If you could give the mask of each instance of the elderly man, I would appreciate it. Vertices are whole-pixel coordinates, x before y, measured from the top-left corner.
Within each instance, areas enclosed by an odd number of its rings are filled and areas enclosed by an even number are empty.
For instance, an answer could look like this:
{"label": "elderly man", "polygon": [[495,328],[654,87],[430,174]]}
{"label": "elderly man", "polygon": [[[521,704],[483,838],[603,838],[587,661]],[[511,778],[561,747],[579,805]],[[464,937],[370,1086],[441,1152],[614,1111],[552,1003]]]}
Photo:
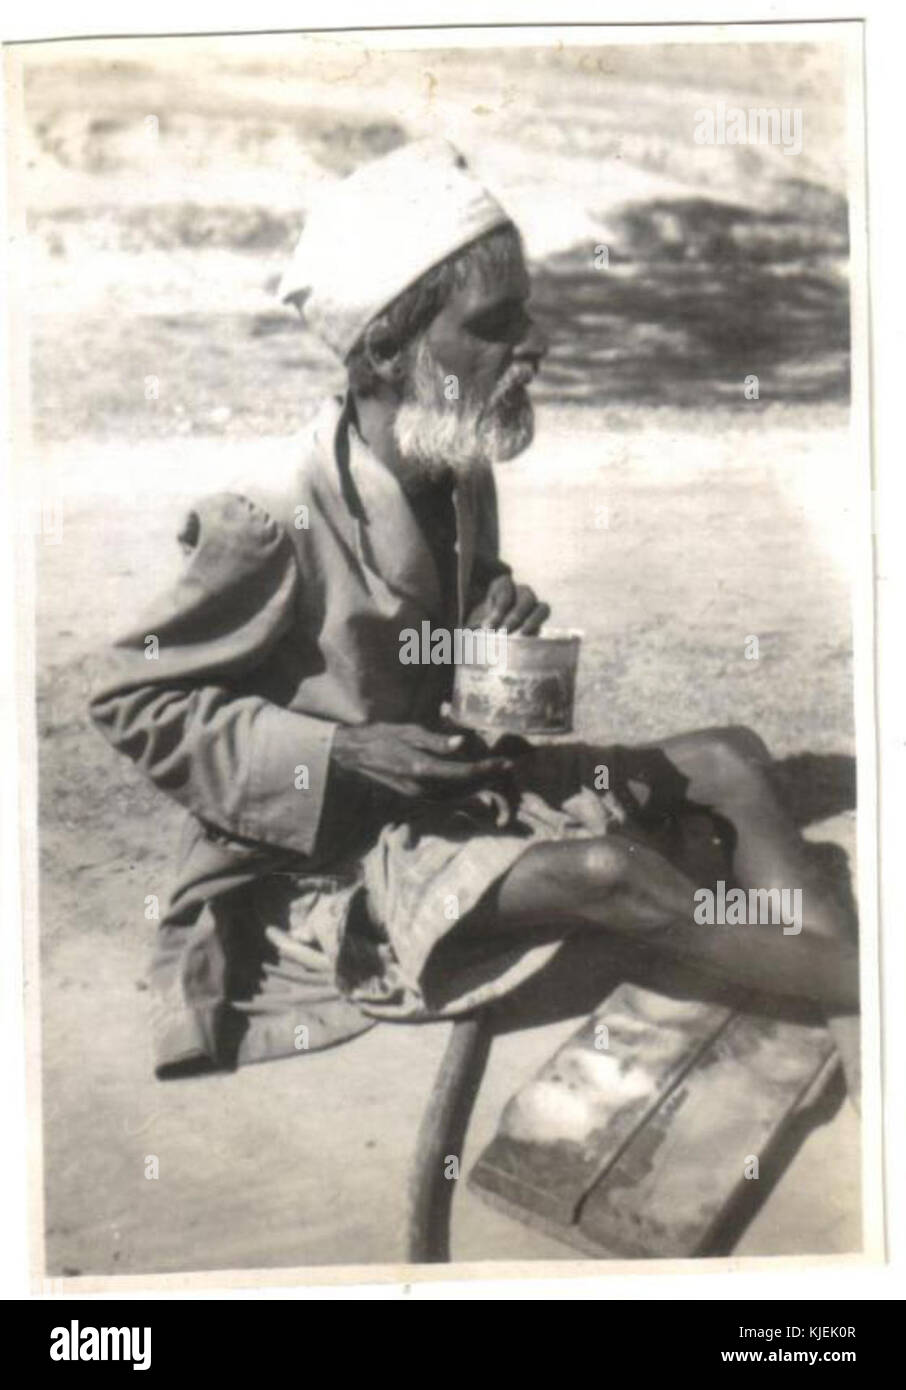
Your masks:
{"label": "elderly man", "polygon": [[[527,389],[546,347],[527,310],[529,283],[518,233],[502,208],[444,142],[419,142],[374,162],[333,187],[312,210],[281,291],[347,365],[348,392],[327,404],[307,430],[282,486],[200,500],[179,535],[187,556],[182,576],[114,646],[91,712],[100,731],[189,812],[176,888],[158,935],[153,971],[156,1066],[162,1076],[325,1046],[382,1020],[452,1016],[494,999],[542,968],[569,933],[598,939],[636,942],[758,991],[820,1001],[826,1010],[852,1080],[856,1072],[857,957],[850,924],[813,870],[800,835],[771,791],[763,743],[744,729],[683,734],[646,748],[536,747],[512,738],[493,744],[444,720],[452,673],[448,667],[400,661],[400,635],[424,622],[538,632],[549,610],[499,559],[493,465],[518,455],[532,440],[533,416]],[[744,889],[801,889],[804,912],[796,927],[700,925],[695,891],[722,879]],[[609,768],[610,796],[594,793],[595,768]]]}

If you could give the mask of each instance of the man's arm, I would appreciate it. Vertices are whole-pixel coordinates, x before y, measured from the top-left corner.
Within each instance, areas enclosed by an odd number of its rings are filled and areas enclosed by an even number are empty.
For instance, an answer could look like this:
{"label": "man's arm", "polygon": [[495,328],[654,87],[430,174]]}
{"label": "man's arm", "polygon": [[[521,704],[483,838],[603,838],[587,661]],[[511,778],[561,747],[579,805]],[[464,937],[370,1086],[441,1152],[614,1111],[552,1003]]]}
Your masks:
{"label": "man's arm", "polygon": [[112,648],[90,707],[92,720],[114,747],[129,757],[160,788],[204,820],[231,834],[311,854],[314,848],[325,793],[334,723],[290,711],[256,694],[241,692],[246,678],[266,661],[291,624],[298,576],[292,546],[284,531],[263,511],[239,496],[223,494],[204,500],[190,516],[187,565],[178,580]]}

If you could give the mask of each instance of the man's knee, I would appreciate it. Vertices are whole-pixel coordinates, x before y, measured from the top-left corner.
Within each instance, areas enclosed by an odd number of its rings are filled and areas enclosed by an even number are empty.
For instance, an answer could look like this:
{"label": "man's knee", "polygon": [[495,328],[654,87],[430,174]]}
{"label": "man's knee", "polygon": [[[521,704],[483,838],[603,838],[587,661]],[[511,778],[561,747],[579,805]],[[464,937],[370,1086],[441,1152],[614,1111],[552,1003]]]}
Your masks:
{"label": "man's knee", "polygon": [[603,891],[620,886],[625,879],[629,864],[627,843],[618,836],[608,836],[573,842],[578,856],[578,871],[585,883]]}
{"label": "man's knee", "polygon": [[558,903],[560,913],[569,916],[570,910],[600,902],[601,898],[624,885],[630,869],[628,847],[618,836],[542,841],[532,844],[504,878],[496,891],[499,905],[525,919],[532,919],[540,904]]}
{"label": "man's knee", "polygon": [[688,796],[693,800],[718,805],[725,801],[754,793],[764,782],[764,769],[770,764],[770,755],[763,741],[753,730],[741,725],[710,728],[687,735],[676,741],[675,746],[665,745],[665,751],[689,780]]}
{"label": "man's knee", "polygon": [[770,763],[771,756],[765,743],[755,731],[744,725],[732,725],[720,728],[714,731],[718,739],[731,754],[748,762],[764,766]]}
{"label": "man's knee", "polygon": [[706,730],[702,732],[703,756],[709,761],[717,775],[732,778],[744,770],[763,767],[770,763],[770,753],[760,736],[748,727],[741,725],[731,725]]}

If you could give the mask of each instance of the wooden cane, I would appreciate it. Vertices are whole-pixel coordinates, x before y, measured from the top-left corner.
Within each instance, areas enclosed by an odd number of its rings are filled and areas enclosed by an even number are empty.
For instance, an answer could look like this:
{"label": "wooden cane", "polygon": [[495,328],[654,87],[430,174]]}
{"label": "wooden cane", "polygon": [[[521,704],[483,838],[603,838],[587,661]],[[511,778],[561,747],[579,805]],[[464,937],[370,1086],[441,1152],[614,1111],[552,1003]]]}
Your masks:
{"label": "wooden cane", "polygon": [[456,1159],[458,1172],[466,1130],[490,1050],[491,1032],[488,1011],[484,1010],[455,1020],[436,1078],[433,1091],[419,1128],[410,1193],[408,1256],[411,1263],[447,1262],[450,1258],[450,1216],[456,1179],[451,1173],[449,1159]]}

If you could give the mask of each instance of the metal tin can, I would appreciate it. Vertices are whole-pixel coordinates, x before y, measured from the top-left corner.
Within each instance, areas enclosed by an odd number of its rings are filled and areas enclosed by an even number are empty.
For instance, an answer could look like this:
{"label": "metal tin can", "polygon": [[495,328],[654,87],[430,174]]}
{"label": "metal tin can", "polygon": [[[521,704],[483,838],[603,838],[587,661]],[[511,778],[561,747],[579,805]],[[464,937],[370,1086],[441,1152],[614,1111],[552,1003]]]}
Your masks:
{"label": "metal tin can", "polygon": [[560,734],[572,731],[576,675],[582,633],[576,631],[553,630],[534,636],[507,634],[501,651],[495,651],[495,661],[474,660],[455,667],[451,714],[456,723],[478,730],[492,729],[527,734]]}

